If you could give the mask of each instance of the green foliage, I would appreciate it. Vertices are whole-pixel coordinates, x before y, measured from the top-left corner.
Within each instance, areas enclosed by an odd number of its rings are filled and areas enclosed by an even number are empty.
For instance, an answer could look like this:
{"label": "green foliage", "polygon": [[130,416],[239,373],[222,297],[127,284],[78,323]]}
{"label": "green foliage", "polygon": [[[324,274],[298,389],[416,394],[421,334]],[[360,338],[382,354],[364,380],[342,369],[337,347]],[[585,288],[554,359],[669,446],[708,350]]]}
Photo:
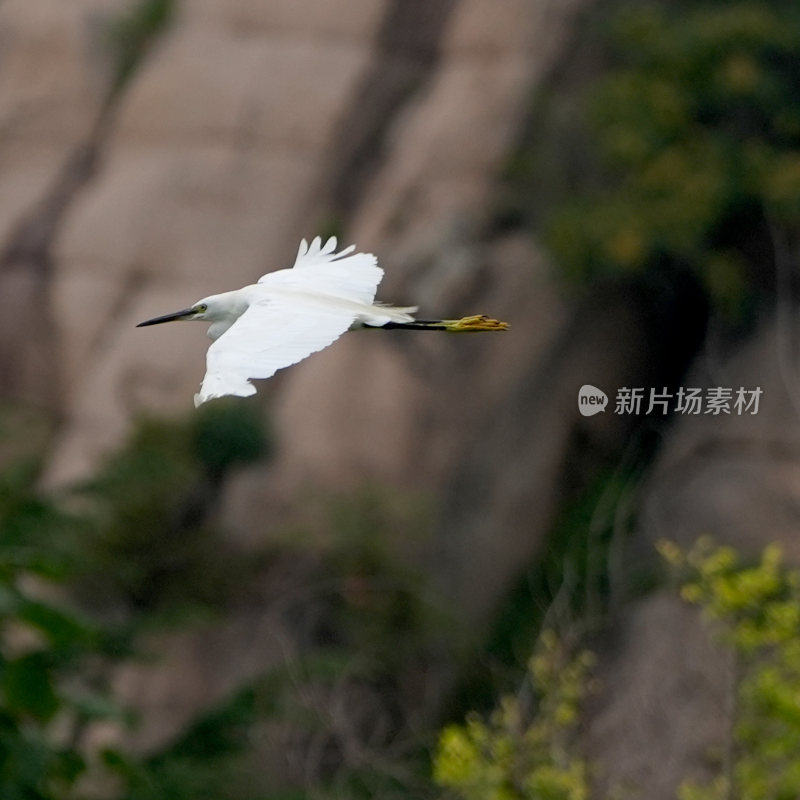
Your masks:
{"label": "green foliage", "polygon": [[[462,696],[466,694],[473,705],[488,694],[490,699],[497,695],[495,686],[500,672],[517,672],[526,661],[543,625],[567,629],[578,623],[583,631],[601,628],[605,624],[614,593],[641,591],[649,576],[632,568],[627,571],[625,587],[614,585],[610,570],[614,560],[613,550],[628,535],[633,505],[631,498],[636,495],[642,467],[647,455],[642,442],[633,442],[630,447],[627,465],[613,469],[604,464],[597,465],[591,479],[575,474],[559,515],[537,560],[520,579],[499,610],[485,646],[485,657],[468,667]],[[589,456],[583,454],[581,462],[585,465]]]}
{"label": "green foliage", "polygon": [[[723,746],[716,775],[704,782],[686,778],[680,787],[679,800],[793,800],[800,795],[800,643],[800,570],[786,568],[778,545],[767,546],[757,563],[745,563],[732,547],[716,547],[710,538],[702,537],[688,553],[669,542],[659,543],[660,554],[676,570],[682,599],[700,607],[733,659],[734,675],[730,740]],[[434,779],[450,796],[470,800],[563,800],[588,797],[589,764],[577,754],[576,736],[580,723],[581,705],[591,687],[589,674],[594,658],[586,652],[570,660],[552,632],[544,632],[529,665],[533,701],[523,692],[503,698],[487,720],[471,712],[463,725],[449,725],[442,731],[434,761]]]}
{"label": "green foliage", "polygon": [[[24,800],[56,800],[81,795],[85,786],[99,786],[99,795],[126,800],[213,798],[217,800],[301,799],[298,784],[318,798],[423,797],[432,795],[425,747],[402,717],[409,694],[419,687],[401,683],[416,658],[421,664],[448,640],[410,565],[423,543],[429,513],[424,503],[375,487],[309,503],[311,533],[280,538],[262,552],[236,553],[215,523],[218,495],[230,470],[268,454],[269,443],[252,403],[213,403],[183,420],[141,419],[124,447],[110,457],[90,481],[57,497],[36,492],[37,458],[18,449],[8,451],[8,468],[0,471],[0,797]],[[139,635],[212,623],[250,591],[275,593],[272,614],[291,627],[301,653],[287,653],[268,671],[206,711],[165,748],[142,758],[118,749],[95,752],[86,735],[95,719],[123,726],[134,723],[132,715],[114,704],[110,684],[119,661],[136,657]],[[303,763],[300,778],[274,781],[258,747],[263,736],[271,753],[285,741]]]}
{"label": "green foliage", "polygon": [[[792,0],[702,0],[698,2],[617,3],[618,10],[611,18],[605,77],[575,90],[585,94],[581,110],[572,112],[543,151],[540,130],[533,131],[527,158],[516,157],[511,177],[524,207],[528,196],[550,196],[542,210],[548,241],[565,273],[583,282],[602,274],[626,274],[666,268],[691,268],[722,312],[735,317],[744,307],[747,293],[758,288],[757,270],[772,274],[768,224],[784,232],[800,231],[800,7]],[[547,170],[554,157],[572,178],[568,184]]]}
{"label": "green foliage", "polygon": [[308,638],[300,654],[263,678],[258,689],[258,705],[263,719],[313,751],[304,757],[304,782],[311,797],[348,799],[432,797],[428,758],[430,730],[419,730],[419,695],[438,691],[436,658],[453,651],[455,634],[450,620],[429,597],[415,567],[427,547],[431,520],[429,504],[422,498],[371,484],[350,492],[331,496],[316,494],[307,504],[308,517],[302,530],[293,529],[284,545],[286,557],[309,566],[301,580],[293,579],[288,616],[306,620]]}
{"label": "green foliage", "polygon": [[[118,751],[106,754],[106,763],[124,785],[123,800],[192,799],[200,796],[222,800],[268,800],[314,798],[428,797],[432,794],[423,744],[409,733],[402,717],[407,701],[402,695],[419,687],[402,686],[397,677],[410,674],[409,664],[425,658],[433,643],[439,647],[447,634],[423,601],[418,580],[387,540],[406,546],[413,536],[399,536],[407,527],[416,532],[427,523],[425,506],[374,486],[348,495],[319,498],[310,503],[310,532],[293,531],[280,543],[266,574],[259,579],[278,595],[272,613],[285,618],[295,628],[292,643],[301,642],[300,653],[287,652],[269,669],[207,711],[166,748],[146,759],[134,759]],[[277,778],[270,773],[274,753],[287,749],[289,763]],[[307,793],[289,791],[299,783]],[[291,769],[301,769],[300,779]],[[397,535],[386,535],[395,526]]]}
{"label": "green foliage", "polygon": [[734,797],[743,800],[789,800],[800,795],[800,690],[800,571],[784,567],[780,548],[775,543],[766,547],[758,563],[746,565],[732,548],[715,546],[709,537],[703,537],[686,554],[670,542],[661,543],[660,552],[682,577],[681,595],[688,602],[701,607],[705,615],[716,626],[720,639],[735,657],[736,687],[730,746],[732,756],[714,781],[706,784],[686,780],[681,789],[681,800],[721,800]]}
{"label": "green foliage", "polygon": [[212,479],[218,479],[231,469],[267,457],[271,451],[271,443],[264,428],[264,423],[258,406],[224,399],[201,406],[192,418],[190,426],[192,450]]}
{"label": "green foliage", "polygon": [[220,403],[183,421],[142,419],[126,448],[108,460],[103,470],[83,487],[83,493],[90,501],[84,533],[81,591],[84,599],[137,609],[165,610],[184,604],[220,605],[250,571],[247,558],[232,551],[210,521],[223,476],[236,465],[246,463],[267,454],[267,441],[263,428],[253,409],[243,404]]}
{"label": "green foliage", "polygon": [[[85,770],[84,755],[75,744],[53,734],[53,726],[76,731],[89,721],[121,714],[110,702],[97,703],[86,667],[90,659],[99,664],[123,649],[117,636],[69,605],[58,586],[74,574],[70,561],[70,543],[74,543],[78,522],[38,495],[30,487],[36,471],[28,461],[0,472],[0,796],[11,799],[46,800],[63,796]],[[42,599],[56,591],[57,600]]]}
{"label": "green foliage", "polygon": [[[70,796],[89,768],[97,775],[96,757],[84,746],[83,735],[91,722],[102,720],[126,724],[130,718],[112,699],[109,684],[114,665],[131,655],[137,632],[153,626],[156,612],[190,602],[222,603],[226,587],[242,583],[248,574],[242,559],[229,554],[207,520],[224,475],[236,465],[261,457],[266,451],[266,438],[251,410],[218,404],[217,408],[182,421],[142,420],[129,441],[81,490],[54,498],[35,490],[42,436],[15,437],[13,421],[20,416],[11,410],[0,415],[0,430],[8,433],[2,445],[0,473],[0,797],[11,800],[55,800]],[[172,791],[185,758],[166,759],[166,764],[131,761],[119,753],[108,753],[104,769],[113,771],[134,797],[143,785],[158,787],[153,797],[196,797],[211,785],[208,770],[205,787],[194,781],[191,794]],[[224,760],[228,751],[222,740],[208,737],[205,745],[213,757]],[[128,605],[126,615],[112,613],[120,603]]]}
{"label": "green foliage", "polygon": [[324,571],[338,576],[337,596],[332,605],[335,612],[335,626],[345,647],[361,654],[361,661],[368,653],[373,667],[386,675],[399,673],[401,663],[416,660],[435,637],[443,635],[442,622],[429,603],[425,603],[419,577],[410,566],[409,553],[423,545],[430,521],[426,505],[410,497],[371,486],[332,500],[327,510],[330,520],[327,528],[329,543],[324,559]]}
{"label": "green foliage", "polygon": [[470,800],[585,800],[588,796],[588,769],[585,760],[575,753],[580,708],[589,688],[588,673],[594,662],[592,653],[584,652],[570,659],[552,631],[544,631],[529,664],[529,676],[534,699],[532,712],[519,695],[503,697],[487,721],[471,713],[463,725],[449,725],[442,731],[434,762],[434,778],[441,787],[451,791],[452,796]]}
{"label": "green foliage", "polygon": [[171,800],[193,800],[198,797],[238,800],[273,800],[274,795],[264,789],[265,776],[257,775],[242,756],[247,752],[253,728],[261,713],[258,707],[260,690],[253,686],[246,686],[199,718],[174,742],[161,751],[143,759],[135,759],[116,751],[104,752],[105,765],[119,778],[124,787],[119,800],[160,800],[167,797]]}
{"label": "green foliage", "polygon": [[171,21],[175,12],[176,0],[132,0],[131,5],[109,26],[108,35],[115,58],[112,92],[116,93],[126,84],[156,38]]}

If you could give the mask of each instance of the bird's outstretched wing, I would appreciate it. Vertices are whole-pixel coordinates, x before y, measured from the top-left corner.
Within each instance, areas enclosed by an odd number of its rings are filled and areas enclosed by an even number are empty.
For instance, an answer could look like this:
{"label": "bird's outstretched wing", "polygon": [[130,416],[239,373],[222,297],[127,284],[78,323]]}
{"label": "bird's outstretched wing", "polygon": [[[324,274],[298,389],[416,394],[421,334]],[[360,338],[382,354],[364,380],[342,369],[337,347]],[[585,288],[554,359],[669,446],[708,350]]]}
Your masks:
{"label": "bird's outstretched wing", "polygon": [[371,304],[384,273],[377,265],[377,258],[372,253],[354,253],[355,245],[349,246],[336,254],[337,238],[331,236],[323,246],[320,237],[315,237],[310,245],[302,239],[293,269],[267,273],[259,279],[258,284],[273,284],[300,291],[307,291],[311,286],[317,293],[367,304]]}
{"label": "bird's outstretched wing", "polygon": [[199,393],[194,397],[196,407],[211,399],[227,395],[248,396],[257,392],[248,379],[270,377],[279,369],[295,364],[313,353],[330,345],[351,326],[356,316],[358,309],[343,307],[335,301],[286,293],[254,302],[231,327],[210,346],[207,355],[207,370]]}

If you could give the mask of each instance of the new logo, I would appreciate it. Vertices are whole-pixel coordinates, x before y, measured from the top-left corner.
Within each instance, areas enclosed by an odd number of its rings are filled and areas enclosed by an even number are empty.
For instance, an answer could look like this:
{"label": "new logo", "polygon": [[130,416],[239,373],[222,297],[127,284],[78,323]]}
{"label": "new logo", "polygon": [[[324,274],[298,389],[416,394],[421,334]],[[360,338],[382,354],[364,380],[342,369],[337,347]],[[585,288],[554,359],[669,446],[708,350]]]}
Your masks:
{"label": "new logo", "polygon": [[584,416],[592,416],[600,412],[604,411],[608,402],[608,397],[603,391],[592,385],[588,384],[581,386],[578,396],[578,406],[580,413]]}

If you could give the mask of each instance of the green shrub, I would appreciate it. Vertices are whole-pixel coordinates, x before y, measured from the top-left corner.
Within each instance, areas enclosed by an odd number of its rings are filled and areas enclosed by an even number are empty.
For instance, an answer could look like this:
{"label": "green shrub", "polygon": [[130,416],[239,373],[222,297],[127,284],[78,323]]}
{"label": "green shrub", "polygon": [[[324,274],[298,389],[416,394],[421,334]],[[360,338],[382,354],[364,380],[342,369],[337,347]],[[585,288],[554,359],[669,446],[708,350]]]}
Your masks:
{"label": "green shrub", "polygon": [[534,703],[526,703],[521,695],[503,697],[487,721],[472,712],[464,724],[448,725],[441,734],[434,761],[434,778],[440,786],[463,800],[585,800],[588,796],[588,768],[584,759],[577,754],[576,736],[580,719],[580,706],[589,688],[588,673],[594,662],[592,654],[586,651],[571,659],[552,631],[544,631],[540,637],[536,649],[529,663],[529,681]]}
{"label": "green shrub", "polygon": [[[740,0],[732,1],[611,3],[609,31],[604,53],[593,55],[602,77],[570,87],[571,95],[544,97],[535,118],[546,117],[530,133],[508,171],[519,204],[536,215],[562,271],[573,278],[586,283],[599,276],[640,274],[658,270],[689,270],[697,277],[722,313],[736,319],[746,308],[750,295],[768,285],[774,274],[771,250],[800,229],[800,7],[792,0]],[[596,46],[596,25],[586,49]]]}
{"label": "green shrub", "polygon": [[661,542],[660,551],[681,577],[681,596],[689,603],[699,606],[716,631],[720,642],[730,651],[734,659],[733,717],[725,750],[730,755],[720,763],[718,775],[708,784],[686,779],[681,788],[680,800],[791,800],[800,796],[800,640],[800,570],[784,567],[780,547],[775,544],[767,545],[757,563],[748,565],[731,547],[716,547],[710,538],[704,536],[686,554],[670,542]]}

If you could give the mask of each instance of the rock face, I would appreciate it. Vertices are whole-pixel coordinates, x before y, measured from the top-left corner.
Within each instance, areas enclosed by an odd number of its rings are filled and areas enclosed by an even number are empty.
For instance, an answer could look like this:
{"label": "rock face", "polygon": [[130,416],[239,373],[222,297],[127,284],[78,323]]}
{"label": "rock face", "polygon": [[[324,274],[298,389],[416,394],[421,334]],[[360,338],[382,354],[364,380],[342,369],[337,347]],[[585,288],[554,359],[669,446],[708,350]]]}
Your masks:
{"label": "rock face", "polygon": [[[87,472],[122,434],[132,414],[141,409],[177,412],[186,408],[202,373],[206,341],[198,329],[132,331],[134,322],[218,290],[246,284],[265,271],[289,264],[301,235],[312,236],[325,219],[338,218],[358,246],[378,253],[389,274],[380,296],[421,303],[426,314],[454,313],[459,302],[472,302],[469,285],[480,271],[490,283],[502,284],[508,271],[501,263],[484,269],[471,249],[484,202],[524,112],[527,93],[556,54],[578,1],[544,13],[549,4],[527,0],[507,0],[488,17],[482,3],[435,2],[342,4],[327,17],[309,4],[186,3],[122,98],[108,132],[102,169],[69,208],[68,219],[53,248],[57,267],[52,293],[63,371],[66,424],[52,457],[46,481],[59,485]],[[326,363],[317,358],[284,377],[275,402],[291,394],[293,409],[311,414],[320,406],[332,431],[347,427],[352,408],[344,402],[335,421],[325,403],[297,408],[297,385],[310,400],[332,395],[330,373],[357,370],[341,380],[383,419],[385,406],[369,392],[384,390],[362,372],[361,348],[371,351],[375,344],[347,338]],[[310,416],[305,426],[286,425],[278,410],[282,454],[289,462],[300,461],[312,476],[331,470],[325,438],[319,441],[320,457],[313,461],[305,431],[320,427]],[[376,449],[373,424],[363,419],[363,433],[336,451],[367,462]],[[396,383],[413,385],[407,360]]]}
{"label": "rock face", "polygon": [[4,177],[0,191],[0,289],[6,310],[0,323],[0,360],[4,377],[0,389],[5,397],[43,405],[57,405],[57,323],[51,308],[54,261],[52,245],[68,208],[90,173],[94,154],[93,142],[104,101],[103,81],[96,76],[104,71],[102,59],[91,49],[92,16],[110,5],[86,0],[68,6],[47,0],[33,5],[21,1],[4,3],[0,13],[3,36],[3,53],[0,68],[0,117],[3,133],[0,149]]}

